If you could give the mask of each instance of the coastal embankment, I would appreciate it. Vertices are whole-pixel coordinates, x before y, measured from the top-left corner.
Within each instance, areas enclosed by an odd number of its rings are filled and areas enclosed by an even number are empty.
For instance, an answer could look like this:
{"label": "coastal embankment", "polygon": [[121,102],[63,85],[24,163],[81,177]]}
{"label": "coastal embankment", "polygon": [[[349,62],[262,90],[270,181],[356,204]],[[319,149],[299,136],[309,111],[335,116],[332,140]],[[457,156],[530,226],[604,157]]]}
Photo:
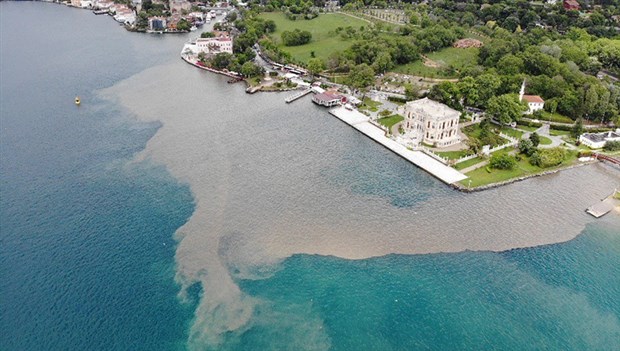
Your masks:
{"label": "coastal embankment", "polygon": [[383,146],[447,184],[454,184],[467,178],[466,176],[454,169],[445,165],[420,151],[411,150],[391,139],[385,136],[385,132],[376,126],[369,122],[369,118],[363,114],[355,110],[350,110],[340,106],[330,110],[329,113],[336,117]]}

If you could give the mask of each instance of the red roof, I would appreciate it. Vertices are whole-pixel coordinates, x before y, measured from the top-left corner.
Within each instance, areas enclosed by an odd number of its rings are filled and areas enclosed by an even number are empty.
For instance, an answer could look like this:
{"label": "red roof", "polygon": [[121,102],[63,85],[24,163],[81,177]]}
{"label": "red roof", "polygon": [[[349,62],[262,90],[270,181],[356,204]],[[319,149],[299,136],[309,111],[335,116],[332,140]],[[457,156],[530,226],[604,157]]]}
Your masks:
{"label": "red roof", "polygon": [[523,100],[524,100],[529,103],[544,103],[544,101],[540,96],[536,95],[523,95]]}
{"label": "red roof", "polygon": [[567,10],[577,10],[580,8],[580,4],[575,0],[564,0],[563,3],[563,7]]}

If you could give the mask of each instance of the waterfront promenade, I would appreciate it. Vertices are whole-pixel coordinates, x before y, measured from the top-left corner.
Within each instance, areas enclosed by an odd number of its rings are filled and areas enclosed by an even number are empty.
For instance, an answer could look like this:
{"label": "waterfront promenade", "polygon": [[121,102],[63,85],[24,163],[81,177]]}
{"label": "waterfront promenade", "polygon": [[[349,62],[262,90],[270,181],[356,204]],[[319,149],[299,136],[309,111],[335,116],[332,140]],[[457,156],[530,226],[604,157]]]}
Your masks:
{"label": "waterfront promenade", "polygon": [[385,147],[439,179],[447,184],[452,184],[458,182],[468,177],[453,168],[445,165],[420,151],[411,150],[391,139],[386,137],[384,131],[369,122],[368,117],[358,111],[348,110],[341,106],[330,110],[329,113],[338,118]]}

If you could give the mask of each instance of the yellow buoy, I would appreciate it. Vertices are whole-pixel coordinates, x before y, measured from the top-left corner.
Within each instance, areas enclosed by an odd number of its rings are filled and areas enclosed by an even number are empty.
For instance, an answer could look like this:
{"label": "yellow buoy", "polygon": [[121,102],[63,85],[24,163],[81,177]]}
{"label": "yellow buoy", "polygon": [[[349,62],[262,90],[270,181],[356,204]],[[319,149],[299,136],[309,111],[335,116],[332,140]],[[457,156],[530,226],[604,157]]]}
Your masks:
{"label": "yellow buoy", "polygon": [[78,105],[80,105],[81,102],[79,96],[76,96],[75,100],[75,104]]}

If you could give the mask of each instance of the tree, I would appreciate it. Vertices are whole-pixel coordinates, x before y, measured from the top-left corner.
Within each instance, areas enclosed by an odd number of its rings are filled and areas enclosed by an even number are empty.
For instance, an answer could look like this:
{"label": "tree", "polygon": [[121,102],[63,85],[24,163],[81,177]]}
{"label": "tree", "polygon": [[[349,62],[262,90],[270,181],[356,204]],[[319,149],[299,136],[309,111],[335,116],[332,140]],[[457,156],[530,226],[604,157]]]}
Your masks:
{"label": "tree", "polygon": [[218,69],[222,69],[227,68],[232,61],[233,57],[234,56],[228,53],[218,53],[213,57],[212,62],[213,66]]}
{"label": "tree", "polygon": [[523,139],[519,141],[518,149],[519,147],[519,152],[528,155],[526,156],[531,156],[536,150],[535,146],[534,145],[530,139]]}
{"label": "tree", "polygon": [[373,68],[364,63],[353,67],[352,68],[347,79],[349,85],[354,88],[363,91],[365,96],[366,89],[373,84],[375,80]]}
{"label": "tree", "polygon": [[375,71],[378,72],[384,73],[393,66],[392,59],[391,55],[387,52],[382,52],[377,56],[372,65]]}
{"label": "tree", "polygon": [[490,163],[489,163],[491,168],[497,169],[508,170],[513,169],[516,165],[517,162],[515,157],[507,154],[500,154],[498,155],[493,155],[491,158]]}
{"label": "tree", "polygon": [[296,29],[292,31],[286,31],[282,32],[281,37],[283,42],[285,46],[297,46],[306,44],[311,41],[312,35],[309,31],[303,31]]}
{"label": "tree", "polygon": [[479,99],[478,88],[474,79],[474,78],[468,76],[464,78],[457,83],[457,86],[463,101],[463,105],[471,106],[475,105]]}
{"label": "tree", "polygon": [[526,109],[524,105],[520,102],[515,94],[506,94],[493,97],[489,100],[487,112],[496,118],[503,125],[507,125],[513,121],[517,121]]}
{"label": "tree", "polygon": [[420,89],[417,85],[407,83],[404,85],[405,89],[405,95],[407,100],[413,100],[419,97]]}
{"label": "tree", "polygon": [[311,75],[313,76],[325,70],[325,65],[324,61],[320,58],[311,58],[308,62],[307,68]]}
{"label": "tree", "polygon": [[215,37],[215,34],[212,32],[208,32],[208,31],[206,32],[202,32],[201,34],[201,38],[211,38]]}
{"label": "tree", "polygon": [[535,132],[534,132],[530,135],[529,139],[534,147],[538,147],[538,146],[540,143],[540,136]]}
{"label": "tree", "polygon": [[479,97],[478,102],[478,106],[483,107],[487,106],[488,102],[492,97],[496,96],[502,84],[501,79],[497,75],[493,74],[484,74],[475,78],[476,85],[478,88],[478,93]]}
{"label": "tree", "polygon": [[432,99],[443,103],[453,108],[459,110],[463,110],[460,102],[461,98],[461,94],[457,84],[449,81],[445,81],[433,86],[428,96]]}
{"label": "tree", "polygon": [[263,73],[263,68],[259,66],[250,61],[244,63],[241,67],[241,74],[246,77],[254,77],[261,76]]}
{"label": "tree", "polygon": [[583,124],[583,120],[582,118],[578,118],[575,122],[575,123],[571,131],[571,136],[575,139],[579,139],[580,135],[583,133],[584,129]]}
{"label": "tree", "polygon": [[191,27],[191,25],[187,20],[183,19],[182,19],[178,22],[177,26],[177,30],[182,31],[189,31]]}

